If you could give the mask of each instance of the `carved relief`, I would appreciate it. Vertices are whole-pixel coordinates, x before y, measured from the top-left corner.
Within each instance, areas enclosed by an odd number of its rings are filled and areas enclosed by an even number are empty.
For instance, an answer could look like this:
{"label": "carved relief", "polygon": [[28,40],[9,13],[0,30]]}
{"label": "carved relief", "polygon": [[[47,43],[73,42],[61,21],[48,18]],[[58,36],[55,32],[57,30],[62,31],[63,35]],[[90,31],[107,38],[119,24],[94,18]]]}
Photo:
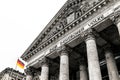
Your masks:
{"label": "carved relief", "polygon": [[79,11],[76,11],[76,18],[79,18],[82,14],[81,10],[77,10]]}
{"label": "carved relief", "polygon": [[61,55],[68,55],[68,52],[71,52],[72,50],[69,46],[65,45],[62,46],[58,48],[57,49],[57,53]]}
{"label": "carved relief", "polygon": [[67,18],[67,24],[71,23],[74,19],[75,21],[75,13],[70,14]]}
{"label": "carved relief", "polygon": [[49,59],[45,57],[41,63],[41,65],[45,66],[49,66],[50,62],[50,60]]}
{"label": "carved relief", "polygon": [[89,8],[90,5],[89,4],[86,0],[83,0],[80,7],[82,14],[86,12]]}

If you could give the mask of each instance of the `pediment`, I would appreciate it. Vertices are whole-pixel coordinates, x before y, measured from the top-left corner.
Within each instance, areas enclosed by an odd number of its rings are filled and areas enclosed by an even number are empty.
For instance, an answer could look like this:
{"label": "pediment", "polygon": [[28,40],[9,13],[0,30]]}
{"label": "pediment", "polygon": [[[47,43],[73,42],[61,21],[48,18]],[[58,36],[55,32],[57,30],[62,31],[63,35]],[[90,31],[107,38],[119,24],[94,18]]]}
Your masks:
{"label": "pediment", "polygon": [[63,28],[74,20],[75,20],[75,13],[79,11],[80,14],[84,14],[86,10],[87,11],[90,7],[89,2],[86,0],[80,1],[82,0],[69,0],[71,1],[68,0],[64,5],[61,10],[57,13],[53,19],[51,20],[49,25],[47,25],[46,29],[42,31],[39,37],[38,36],[38,41],[36,45],[35,43],[36,47],[37,47],[47,40],[54,36],[56,33],[63,29]]}
{"label": "pediment", "polygon": [[[60,35],[62,34],[63,36],[64,34],[65,33],[69,31],[65,31],[70,28],[71,31],[72,28],[70,27],[72,27],[78,24],[86,19],[90,16],[91,16],[92,13],[97,11],[97,9],[100,9],[103,5],[103,4],[105,5],[107,1],[101,0],[90,0],[92,1],[84,0],[70,0],[70,1],[74,1],[71,3],[69,3],[69,0],[68,1],[64,4],[64,5],[52,19],[44,29],[39,35],[33,42],[28,49],[27,49],[22,57],[24,56],[24,60],[25,58],[24,54],[25,55],[28,54],[32,52],[33,54],[36,53],[44,48],[53,42],[58,38],[62,36],[60,36],[59,36],[58,32],[62,31],[61,32]],[[96,5],[100,7],[99,8],[95,7]],[[54,37],[56,37],[55,35],[57,34],[57,38]],[[105,2],[105,4],[103,3],[100,2]],[[48,41],[50,38],[50,42]],[[99,5],[97,4],[100,3]],[[72,19],[71,21],[69,20]],[[97,1],[99,2],[96,2]],[[62,32],[63,30],[63,33]]]}

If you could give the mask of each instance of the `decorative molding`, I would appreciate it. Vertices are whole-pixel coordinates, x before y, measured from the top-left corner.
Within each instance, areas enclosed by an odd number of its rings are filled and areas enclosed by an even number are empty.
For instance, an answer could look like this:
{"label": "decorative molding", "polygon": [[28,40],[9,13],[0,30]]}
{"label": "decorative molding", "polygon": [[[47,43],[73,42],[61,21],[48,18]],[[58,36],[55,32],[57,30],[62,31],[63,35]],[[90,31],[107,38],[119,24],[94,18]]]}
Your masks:
{"label": "decorative molding", "polygon": [[64,45],[58,48],[57,49],[57,53],[61,55],[68,55],[71,51],[72,53],[72,49],[67,45]]}
{"label": "decorative molding", "polygon": [[47,66],[48,67],[50,63],[50,60],[49,59],[45,57],[45,58],[42,59],[42,61],[40,61],[40,64],[43,66]]}
{"label": "decorative molding", "polygon": [[91,28],[88,29],[81,34],[81,37],[83,37],[85,42],[86,41],[93,39],[95,40],[95,35],[93,35],[98,33],[96,32]]}

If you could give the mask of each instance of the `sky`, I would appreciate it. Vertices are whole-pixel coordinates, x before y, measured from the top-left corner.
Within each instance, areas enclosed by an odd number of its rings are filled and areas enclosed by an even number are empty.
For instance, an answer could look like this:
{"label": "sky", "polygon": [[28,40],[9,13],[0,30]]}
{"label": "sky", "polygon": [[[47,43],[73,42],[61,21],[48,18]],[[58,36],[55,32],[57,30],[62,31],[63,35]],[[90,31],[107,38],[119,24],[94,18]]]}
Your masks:
{"label": "sky", "polygon": [[[20,57],[29,46],[32,42],[38,35],[49,22],[54,16],[62,6],[67,0],[0,0],[0,72],[5,69],[5,68],[10,67],[15,69],[16,66],[17,59],[20,58]],[[16,70],[19,70],[20,72],[24,72],[24,70],[17,67]],[[24,62],[25,61],[22,61],[26,64],[28,64]]]}

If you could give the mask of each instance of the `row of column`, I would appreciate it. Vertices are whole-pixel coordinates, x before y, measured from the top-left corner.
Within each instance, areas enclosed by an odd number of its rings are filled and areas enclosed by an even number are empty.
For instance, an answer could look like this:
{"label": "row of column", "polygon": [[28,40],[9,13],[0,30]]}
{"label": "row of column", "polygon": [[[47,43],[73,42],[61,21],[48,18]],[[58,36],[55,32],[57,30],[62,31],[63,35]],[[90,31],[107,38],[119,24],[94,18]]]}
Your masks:
{"label": "row of column", "polygon": [[[95,38],[92,34],[89,34],[87,37],[86,41],[85,39],[87,50],[87,54],[88,64],[89,80],[102,80],[101,72],[99,62],[98,54],[96,45]],[[105,55],[107,67],[108,71],[109,77],[110,80],[120,80],[119,77],[118,71],[116,66],[115,59],[114,59],[112,51],[109,49],[105,49]],[[66,47],[64,50],[61,50],[60,61],[60,69],[59,80],[69,80],[69,54],[67,50],[66,51]],[[49,75],[49,66],[46,60],[42,65],[41,68],[41,73],[40,80],[48,80],[49,78],[48,79]],[[79,69],[80,67],[80,80],[88,80],[87,69],[86,65],[84,64],[80,64]],[[26,78],[26,80],[32,80],[32,77],[29,75],[27,75]]]}
{"label": "row of column", "polygon": [[[94,36],[91,32],[88,36],[87,34],[87,37],[85,41],[87,50],[88,67],[89,80],[102,80],[101,72],[99,62],[98,54],[95,38]],[[105,49],[105,55],[107,67],[108,71],[109,77],[110,80],[120,80],[118,72],[115,61],[115,59],[114,59],[112,51],[108,49]],[[69,55],[68,51],[64,49],[65,50],[61,50],[60,61],[60,69],[59,80],[69,80],[69,58],[68,54]],[[42,65],[42,68],[40,80],[48,80],[49,72],[49,67],[47,63],[46,63]],[[86,68],[85,64],[81,64],[80,67],[80,80],[88,80],[87,72],[87,68]],[[115,24],[117,24],[119,35],[120,33],[120,20]],[[32,80],[32,77],[29,75],[27,75],[26,78],[26,80]]]}

